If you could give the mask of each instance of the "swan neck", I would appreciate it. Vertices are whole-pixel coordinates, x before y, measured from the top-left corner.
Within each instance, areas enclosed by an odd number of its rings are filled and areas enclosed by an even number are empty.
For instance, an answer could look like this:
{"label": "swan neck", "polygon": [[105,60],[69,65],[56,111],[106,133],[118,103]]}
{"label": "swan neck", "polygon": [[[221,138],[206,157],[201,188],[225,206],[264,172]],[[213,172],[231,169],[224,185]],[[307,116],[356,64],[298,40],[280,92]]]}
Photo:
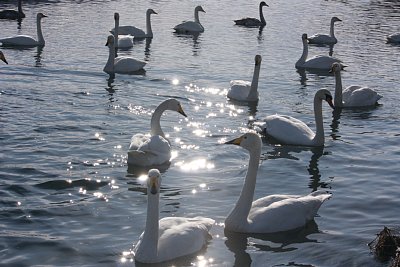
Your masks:
{"label": "swan neck", "polygon": [[23,14],[22,7],[22,0],[19,0],[18,3],[18,12],[19,14]]}
{"label": "swan neck", "polygon": [[336,72],[335,73],[335,90],[334,103],[335,107],[341,107],[343,106],[342,93],[342,82],[341,75],[340,71]]}
{"label": "swan neck", "polygon": [[251,209],[252,204],[253,200],[257,174],[258,170],[261,151],[261,147],[256,147],[258,148],[253,148],[250,152],[250,156],[248,169],[246,175],[243,187],[238,200],[235,206],[226,219],[225,224],[228,225],[236,225],[238,227],[243,227],[244,225],[248,225],[248,216]]}
{"label": "swan neck", "polygon": [[302,54],[300,58],[296,63],[296,67],[300,67],[305,63],[308,56],[308,46],[307,39],[304,39],[303,42],[303,50]]}
{"label": "swan neck", "polygon": [[194,15],[195,22],[201,24],[199,18],[199,11],[196,9],[195,8]]}
{"label": "swan neck", "polygon": [[115,47],[118,47],[119,33],[119,19],[115,19],[114,37],[115,40],[114,41]]}
{"label": "swan neck", "polygon": [[155,194],[155,195],[150,193],[150,189],[147,193],[148,195],[148,202],[147,211],[146,224],[142,240],[142,246],[146,249],[146,253],[149,253],[155,257],[157,256],[158,247],[159,227],[159,193]]}
{"label": "swan neck", "polygon": [[313,141],[314,144],[319,146],[324,144],[324,130],[323,126],[322,107],[322,100],[317,96],[315,96],[314,101],[314,114],[315,118],[316,132]]}
{"label": "swan neck", "polygon": [[37,20],[37,30],[38,44],[41,45],[45,45],[45,41],[42,33],[41,24],[41,18],[38,17]]}
{"label": "swan neck", "polygon": [[259,7],[259,12],[260,20],[262,24],[262,25],[266,25],[266,23],[263,13],[263,7],[261,4]]}
{"label": "swan neck", "polygon": [[115,47],[111,45],[109,47],[109,56],[105,68],[104,66],[104,71],[109,73],[113,73],[114,71],[114,67],[115,51]]}
{"label": "swan neck", "polygon": [[161,128],[160,122],[161,116],[166,109],[166,103],[164,102],[157,107],[152,116],[151,121],[151,135],[153,136],[158,135],[163,137],[164,139],[165,137],[165,135]]}
{"label": "swan neck", "polygon": [[254,100],[258,99],[258,85],[260,69],[261,64],[256,64],[255,66],[252,80],[251,85],[250,91],[248,97],[249,100]]}
{"label": "swan neck", "polygon": [[146,36],[149,37],[153,37],[153,34],[151,24],[151,14],[148,12],[146,15]]}
{"label": "swan neck", "polygon": [[335,37],[334,32],[334,22],[332,19],[330,26],[330,36],[334,38]]}

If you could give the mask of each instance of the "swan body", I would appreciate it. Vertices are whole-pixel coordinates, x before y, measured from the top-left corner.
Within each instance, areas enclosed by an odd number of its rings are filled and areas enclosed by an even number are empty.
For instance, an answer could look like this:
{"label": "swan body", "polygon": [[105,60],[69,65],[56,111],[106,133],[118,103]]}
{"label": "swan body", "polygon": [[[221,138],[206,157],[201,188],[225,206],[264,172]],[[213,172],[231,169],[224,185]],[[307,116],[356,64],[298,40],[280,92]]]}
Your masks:
{"label": "swan body", "polygon": [[187,218],[185,217],[166,217],[159,220],[159,199],[161,179],[161,173],[156,169],[151,169],[148,173],[147,188],[148,202],[146,224],[145,229],[134,248],[134,255],[135,261],[145,263],[157,263],[171,260],[176,258],[195,253],[205,247],[210,237],[209,231],[215,222],[213,219],[202,217]]}
{"label": "swan body", "polygon": [[232,80],[230,83],[230,89],[227,94],[227,96],[231,99],[237,100],[240,101],[258,101],[259,97],[258,90],[257,92],[258,86],[258,84],[260,68],[262,58],[260,55],[256,55],[255,58],[255,65],[252,82],[240,80]]}
{"label": "swan body", "polygon": [[400,32],[396,33],[394,33],[389,35],[388,37],[387,35],[387,42],[392,43],[400,43]]}
{"label": "swan body", "polygon": [[336,17],[332,17],[331,19],[330,26],[330,33],[329,35],[325,34],[316,34],[309,37],[308,38],[308,42],[311,44],[324,44],[329,45],[336,44],[337,42],[337,38],[335,37],[334,30],[334,23],[342,20]]}
{"label": "swan body", "polygon": [[160,118],[164,111],[168,110],[175,111],[186,117],[186,115],[183,110],[179,101],[175,99],[168,99],[161,103],[154,112],[151,119],[151,131],[150,135],[136,134],[132,137],[128,153],[128,164],[131,164],[139,166],[154,166],[163,164],[169,162],[171,155],[171,149],[170,144],[160,126]]}
{"label": "swan body", "polygon": [[254,27],[265,26],[266,24],[265,18],[264,17],[262,8],[265,6],[269,7],[268,6],[263,0],[259,5],[259,12],[260,20],[256,18],[249,18],[251,17],[243,18],[238,20],[234,20],[235,24],[247,27]]}
{"label": "swan body", "polygon": [[15,20],[25,18],[25,15],[22,10],[22,0],[18,0],[18,10],[4,10],[0,11],[0,19],[8,19]]}
{"label": "swan body", "polygon": [[319,190],[305,196],[283,195],[271,195],[253,201],[262,143],[261,139],[258,134],[249,132],[240,137],[225,143],[230,144],[238,145],[249,151],[250,155],[249,163],[243,187],[236,205],[227,217],[225,221],[225,228],[231,231],[246,233],[272,233],[291,230],[302,227],[309,221],[313,220],[323,202],[332,196]]}
{"label": "swan body", "polygon": [[341,67],[338,63],[334,63],[332,66],[331,72],[333,72],[335,76],[335,90],[334,105],[337,107],[355,107],[372,106],[377,104],[377,101],[383,97],[374,90],[367,87],[360,86],[356,85],[352,85],[343,90],[342,86],[341,73]]}
{"label": "swan body", "polygon": [[337,62],[341,63],[341,61],[340,60],[333,57],[327,56],[318,55],[308,59],[308,47],[307,34],[303,34],[302,36],[303,46],[303,51],[302,55],[298,61],[296,62],[295,67],[299,69],[310,69],[328,71],[330,70],[333,63]]}
{"label": "swan body", "polygon": [[324,133],[322,113],[322,101],[325,100],[333,109],[332,97],[330,92],[325,89],[321,89],[316,92],[314,99],[314,112],[316,128],[316,133],[312,130],[303,122],[293,117],[280,115],[270,115],[263,119],[263,122],[255,124],[261,127],[263,133],[267,136],[273,137],[275,139],[284,144],[306,146],[324,146]]}
{"label": "swan body", "polygon": [[2,51],[0,51],[0,60],[1,60],[7,64],[8,64],[8,63]]}
{"label": "swan body", "polygon": [[113,35],[109,35],[107,41],[106,46],[110,47],[109,48],[109,57],[107,62],[103,70],[107,73],[120,73],[125,74],[134,73],[143,69],[143,68],[146,64],[145,62],[137,60],[131,57],[122,56],[120,57],[115,57],[115,43],[114,45],[115,40]]}
{"label": "swan body", "polygon": [[133,36],[129,35],[124,35],[120,36],[119,33],[119,13],[114,13],[115,26],[113,34],[114,36],[114,40],[118,40],[117,47],[120,48],[129,48],[133,47]]}
{"label": "swan body", "polygon": [[[119,34],[124,35],[130,35],[135,37],[133,38],[153,38],[153,34],[151,24],[151,14],[159,14],[152,9],[148,9],[146,12],[146,32],[134,26],[119,26],[118,28]],[[110,32],[114,34],[116,27],[114,27]]]}
{"label": "swan body", "polygon": [[203,12],[205,13],[204,9],[200,6],[196,6],[195,10],[194,11],[194,16],[195,20],[193,21],[187,21],[182,23],[175,26],[174,29],[177,33],[199,33],[204,32],[204,28],[201,24],[199,18],[199,12]]}
{"label": "swan body", "polygon": [[37,34],[38,40],[36,40],[32,37],[27,35],[19,35],[0,39],[0,43],[1,42],[3,46],[44,46],[45,44],[45,40],[44,40],[41,28],[41,19],[47,16],[42,13],[38,13],[36,21],[37,25]]}

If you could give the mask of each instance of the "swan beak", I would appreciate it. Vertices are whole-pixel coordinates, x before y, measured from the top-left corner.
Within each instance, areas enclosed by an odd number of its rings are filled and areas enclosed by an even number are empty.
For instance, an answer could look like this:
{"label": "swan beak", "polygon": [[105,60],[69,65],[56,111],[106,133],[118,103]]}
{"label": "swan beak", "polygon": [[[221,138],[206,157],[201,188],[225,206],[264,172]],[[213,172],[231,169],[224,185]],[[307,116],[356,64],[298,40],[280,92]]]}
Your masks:
{"label": "swan beak", "polygon": [[178,113],[179,113],[185,117],[187,117],[187,116],[184,111],[182,107],[180,106],[179,105]]}
{"label": "swan beak", "polygon": [[242,141],[243,137],[238,137],[240,138],[236,138],[230,141],[225,142],[224,144],[229,144],[240,145],[241,141]]}
{"label": "swan beak", "polygon": [[158,193],[157,187],[157,183],[154,179],[154,181],[151,181],[150,184],[150,193],[154,195]]}
{"label": "swan beak", "polygon": [[331,108],[334,109],[335,109],[335,107],[332,101],[332,97],[329,97],[327,96],[326,100]]}

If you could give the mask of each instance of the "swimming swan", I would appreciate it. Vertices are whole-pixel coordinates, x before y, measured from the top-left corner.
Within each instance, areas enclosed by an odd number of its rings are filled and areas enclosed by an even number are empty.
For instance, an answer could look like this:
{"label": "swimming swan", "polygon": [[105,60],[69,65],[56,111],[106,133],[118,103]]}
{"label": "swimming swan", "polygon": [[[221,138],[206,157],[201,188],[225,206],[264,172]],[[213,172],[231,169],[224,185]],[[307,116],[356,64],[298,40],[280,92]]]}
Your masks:
{"label": "swimming swan", "polygon": [[258,86],[258,84],[260,68],[262,58],[260,55],[256,55],[255,58],[255,64],[252,82],[240,80],[232,80],[230,83],[230,89],[227,94],[228,97],[235,100],[242,101],[258,101],[259,97],[258,90],[257,92]]}
{"label": "swimming swan", "polygon": [[147,215],[145,228],[133,250],[135,261],[145,263],[157,263],[167,261],[187,255],[193,254],[203,248],[211,237],[209,231],[215,222],[213,219],[202,217],[187,218],[185,217],[166,217],[159,220],[159,199],[161,179],[161,173],[156,169],[152,169],[148,171],[147,190],[148,201],[147,206]]}
{"label": "swimming swan", "polygon": [[0,51],[0,60],[1,60],[7,64],[8,64],[8,63],[2,51]]}
{"label": "swimming swan", "polygon": [[1,39],[0,40],[3,46],[44,46],[45,44],[45,40],[44,40],[41,28],[41,19],[47,16],[42,13],[37,13],[37,17],[36,21],[37,25],[37,35],[38,39],[37,41],[32,37],[25,35],[18,35],[13,37],[9,37]]}
{"label": "swimming swan", "polygon": [[175,26],[174,29],[177,33],[199,33],[204,32],[204,28],[201,24],[199,20],[199,13],[200,11],[205,13],[204,9],[200,6],[196,6],[196,7],[194,10],[194,15],[195,21],[187,21],[182,23]]}
{"label": "swimming swan", "polygon": [[4,10],[0,11],[0,19],[11,19],[13,20],[25,18],[25,15],[22,10],[22,0],[18,0],[18,10]]}
{"label": "swimming swan", "polygon": [[341,71],[342,69],[339,63],[334,63],[332,66],[331,72],[333,72],[335,76],[335,92],[334,103],[335,107],[353,107],[372,106],[377,104],[377,101],[383,97],[374,90],[369,88],[356,85],[352,85],[343,90],[342,88]]}
{"label": "swimming swan", "polygon": [[152,116],[150,125],[151,129],[150,135],[138,134],[133,135],[128,152],[128,164],[131,164],[139,166],[152,166],[161,165],[168,162],[171,157],[171,149],[170,144],[160,126],[160,118],[164,111],[168,110],[175,111],[186,117],[186,116],[179,101],[175,99],[169,99],[162,102],[155,110]]}
{"label": "swimming swan", "polygon": [[266,22],[264,17],[262,8],[265,6],[269,7],[268,6],[263,0],[259,5],[259,12],[260,20],[256,19],[258,18],[253,18],[247,17],[249,18],[243,18],[238,20],[234,20],[235,24],[238,25],[249,27],[253,27],[264,26],[266,25]]}
{"label": "swimming swan", "polygon": [[115,26],[113,34],[114,34],[114,40],[116,39],[118,40],[118,44],[117,47],[120,48],[128,48],[133,47],[133,39],[134,37],[130,35],[119,35],[119,13],[114,13]]}
{"label": "swimming swan", "polygon": [[[151,24],[151,17],[150,19],[151,14],[159,14],[152,9],[147,9],[146,14],[146,32],[134,26],[119,26],[118,31],[119,29],[119,34],[126,35],[131,35],[135,37],[133,38],[153,38],[153,34]],[[114,33],[115,29],[114,27],[111,31],[111,33]]]}
{"label": "swimming swan", "polygon": [[113,35],[109,35],[107,41],[106,46],[110,47],[109,48],[109,55],[108,60],[103,70],[104,72],[112,74],[113,73],[118,73],[125,74],[134,73],[138,71],[143,69],[143,68],[146,64],[145,62],[137,60],[131,57],[122,56],[120,57],[116,57],[115,59],[115,43],[114,45],[115,40]]}
{"label": "swimming swan", "polygon": [[330,45],[335,44],[337,43],[337,39],[334,34],[334,23],[337,22],[342,21],[342,20],[336,17],[332,17],[331,19],[330,26],[330,33],[329,35],[323,34],[315,34],[309,37],[308,38],[309,43],[312,44],[325,44]]}
{"label": "swimming swan", "polygon": [[236,139],[224,143],[238,145],[249,151],[250,157],[247,171],[243,187],[238,200],[235,206],[225,220],[225,228],[230,231],[246,233],[271,233],[292,230],[303,226],[309,221],[313,220],[323,202],[332,196],[330,194],[319,191],[314,192],[305,196],[285,195],[271,195],[253,201],[262,143],[261,139],[258,134],[249,132]]}
{"label": "swimming swan", "polygon": [[388,37],[387,35],[387,42],[390,43],[400,43],[400,32],[396,33],[394,33],[389,35]]}
{"label": "swimming swan", "polygon": [[264,134],[271,137],[284,144],[306,146],[324,146],[324,133],[322,111],[322,102],[323,100],[327,101],[330,106],[334,108],[332,101],[333,99],[331,93],[325,89],[321,89],[314,95],[314,111],[316,130],[315,134],[304,122],[290,116],[280,115],[271,115],[264,118],[262,122],[255,123],[256,126],[260,126]]}
{"label": "swimming swan", "polygon": [[303,48],[303,52],[299,60],[295,63],[295,67],[299,69],[310,69],[328,71],[330,70],[333,63],[337,62],[341,63],[341,61],[335,58],[328,56],[317,55],[309,59],[307,59],[308,55],[308,49],[307,34],[304,33],[302,36]]}

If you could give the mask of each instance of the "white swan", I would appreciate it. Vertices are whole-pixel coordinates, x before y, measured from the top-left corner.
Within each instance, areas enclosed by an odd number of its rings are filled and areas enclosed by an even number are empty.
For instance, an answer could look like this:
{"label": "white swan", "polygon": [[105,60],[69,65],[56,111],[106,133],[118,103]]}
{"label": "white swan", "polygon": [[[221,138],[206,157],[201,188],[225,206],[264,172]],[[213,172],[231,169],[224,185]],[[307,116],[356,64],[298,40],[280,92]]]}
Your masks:
{"label": "white swan", "polygon": [[3,46],[44,46],[45,44],[45,40],[44,40],[41,28],[41,19],[47,16],[42,13],[38,13],[36,21],[37,25],[37,34],[38,40],[35,40],[33,37],[25,35],[19,35],[0,39],[0,43],[1,42]]}
{"label": "white swan", "polygon": [[194,15],[195,21],[187,21],[182,23],[175,26],[174,29],[177,33],[199,33],[204,32],[204,28],[201,24],[199,20],[199,12],[203,12],[205,13],[204,9],[200,6],[196,6],[196,7],[194,10]]}
{"label": "white swan", "polygon": [[8,63],[2,51],[0,51],[0,60],[1,60],[7,64],[8,64]]}
{"label": "white swan", "polygon": [[323,202],[332,195],[319,191],[314,192],[305,196],[285,195],[272,195],[258,199],[253,201],[255,186],[261,151],[262,142],[258,134],[249,132],[240,137],[225,143],[230,144],[238,145],[249,151],[250,155],[249,164],[243,187],[238,200],[235,206],[225,220],[225,228],[231,231],[246,233],[271,233],[292,230],[303,226],[314,218]]}
{"label": "white swan", "polygon": [[159,199],[161,179],[160,172],[156,169],[152,169],[148,172],[147,189],[148,200],[146,224],[145,228],[133,250],[135,261],[145,263],[157,263],[167,261],[187,255],[193,254],[206,246],[207,242],[211,237],[209,231],[215,222],[213,219],[202,217],[187,218],[185,217],[166,217],[159,220]]}
{"label": "white swan", "polygon": [[128,48],[133,47],[133,39],[134,37],[130,35],[119,35],[119,13],[114,13],[115,26],[113,34],[114,34],[114,39],[118,40],[117,48]]}
{"label": "white swan", "polygon": [[400,32],[396,33],[394,33],[389,35],[388,37],[387,35],[387,42],[390,43],[400,43]]}
{"label": "white swan", "polygon": [[377,101],[383,97],[374,90],[369,88],[356,85],[352,85],[343,90],[342,88],[341,71],[342,69],[339,63],[334,63],[332,66],[331,72],[333,72],[335,76],[335,92],[334,103],[335,107],[355,107],[372,106],[377,104]]}
{"label": "white swan", "polygon": [[125,74],[134,73],[143,69],[143,68],[146,64],[145,62],[137,60],[131,57],[127,57],[123,56],[115,58],[115,43],[114,45],[115,40],[113,35],[109,35],[107,41],[106,46],[110,47],[109,48],[109,55],[108,60],[103,70],[107,73],[120,73]]}
{"label": "white swan", "polygon": [[253,27],[264,26],[266,25],[266,22],[264,17],[262,8],[265,6],[269,7],[268,6],[263,0],[259,5],[259,12],[260,20],[256,18],[249,18],[251,17],[243,18],[238,20],[234,20],[235,24],[238,25],[249,27]]}
{"label": "white swan", "polygon": [[332,17],[331,19],[330,26],[330,33],[329,35],[323,34],[315,34],[309,37],[308,38],[309,43],[312,44],[325,44],[330,45],[335,44],[337,43],[337,39],[334,34],[334,23],[337,22],[342,21],[342,20],[336,17]]}
{"label": "white swan", "polygon": [[338,62],[340,63],[342,62],[338,59],[328,56],[317,55],[309,59],[307,59],[308,55],[308,49],[307,34],[304,33],[302,36],[303,48],[303,52],[299,60],[296,62],[295,67],[299,69],[308,69],[321,70],[328,71],[332,68],[331,67],[334,62]]}
{"label": "white swan", "polygon": [[138,134],[133,135],[128,153],[128,164],[131,164],[139,166],[152,166],[161,165],[168,162],[171,157],[171,149],[170,144],[160,126],[160,118],[164,111],[168,110],[175,111],[186,117],[186,116],[179,101],[175,99],[169,99],[162,102],[155,110],[152,116],[150,125],[151,129],[150,135]]}
{"label": "white swan", "polygon": [[262,58],[260,55],[256,55],[255,58],[255,64],[252,82],[240,80],[232,80],[230,83],[230,89],[227,94],[228,97],[235,100],[242,101],[258,101],[259,97],[258,90],[257,92],[258,86],[258,84],[260,68]]}
{"label": "white swan", "polygon": [[316,130],[315,134],[304,122],[289,116],[279,115],[270,115],[263,119],[263,122],[257,123],[256,121],[255,125],[260,127],[265,135],[271,137],[284,144],[306,146],[324,146],[324,133],[322,111],[322,101],[325,100],[333,109],[332,97],[331,93],[325,89],[321,89],[314,95],[314,111]]}
{"label": "white swan", "polygon": [[4,10],[0,11],[0,19],[11,19],[13,20],[25,18],[25,15],[22,10],[22,0],[18,0],[18,10]]}
{"label": "white swan", "polygon": [[[151,17],[150,19],[151,14],[159,14],[152,9],[147,9],[146,14],[146,32],[134,26],[118,26],[119,34],[126,35],[131,35],[135,37],[133,38],[153,38],[153,34],[151,24]],[[110,32],[114,34],[115,28],[113,28]]]}

